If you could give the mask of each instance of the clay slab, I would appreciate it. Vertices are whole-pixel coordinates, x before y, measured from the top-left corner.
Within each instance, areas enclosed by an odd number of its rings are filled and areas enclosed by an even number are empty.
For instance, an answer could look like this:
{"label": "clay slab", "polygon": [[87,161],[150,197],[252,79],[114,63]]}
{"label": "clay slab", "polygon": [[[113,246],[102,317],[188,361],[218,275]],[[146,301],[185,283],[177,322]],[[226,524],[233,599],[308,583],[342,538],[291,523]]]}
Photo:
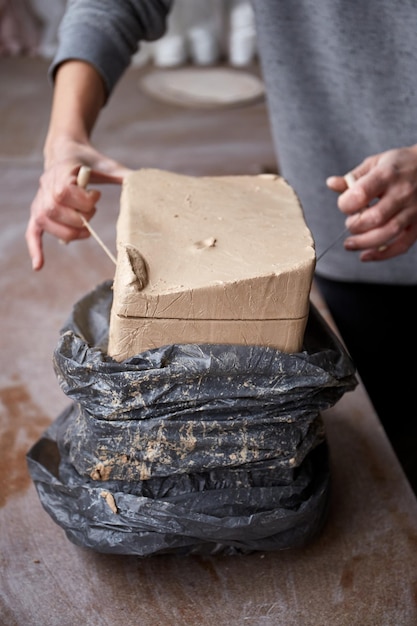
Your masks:
{"label": "clay slab", "polygon": [[309,305],[309,297],[315,263],[314,242],[304,220],[302,208],[294,191],[282,177],[276,175],[201,177],[192,177],[154,169],[142,169],[127,176],[123,185],[117,229],[117,264],[114,283],[114,298],[110,323],[109,354],[120,361],[148,349],[174,343],[224,343],[268,345],[290,353],[301,349]]}

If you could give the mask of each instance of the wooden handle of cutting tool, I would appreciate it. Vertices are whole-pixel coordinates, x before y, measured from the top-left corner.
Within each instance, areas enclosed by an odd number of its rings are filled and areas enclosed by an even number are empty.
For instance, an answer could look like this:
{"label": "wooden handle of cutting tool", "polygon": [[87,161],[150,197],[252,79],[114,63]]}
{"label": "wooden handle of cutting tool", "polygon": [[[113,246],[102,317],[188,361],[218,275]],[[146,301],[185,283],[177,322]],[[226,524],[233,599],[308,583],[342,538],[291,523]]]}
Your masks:
{"label": "wooden handle of cutting tool", "polygon": [[344,177],[344,179],[346,183],[348,188],[351,188],[356,181],[356,180],[351,172],[348,172]]}
{"label": "wooden handle of cutting tool", "polygon": [[[114,264],[118,264],[117,263],[116,259],[89,223],[81,213],[79,213],[81,219],[83,224],[98,243]],[[85,189],[88,184],[91,172],[91,168],[85,165],[81,166],[77,176],[77,185]]]}

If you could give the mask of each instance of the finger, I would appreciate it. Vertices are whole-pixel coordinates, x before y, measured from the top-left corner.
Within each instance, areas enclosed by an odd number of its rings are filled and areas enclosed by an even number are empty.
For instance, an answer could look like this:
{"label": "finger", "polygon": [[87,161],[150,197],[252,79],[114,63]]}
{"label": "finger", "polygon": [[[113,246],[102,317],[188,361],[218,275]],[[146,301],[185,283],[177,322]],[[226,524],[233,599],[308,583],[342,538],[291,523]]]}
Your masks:
{"label": "finger", "polygon": [[101,196],[101,192],[94,189],[83,189],[75,183],[63,188],[59,192],[55,192],[53,197],[48,202],[49,206],[48,215],[51,219],[54,219],[54,212],[57,213],[67,209],[80,212],[84,214],[84,217],[91,219],[95,212],[95,206]]}
{"label": "finger", "polygon": [[348,189],[338,198],[338,205],[341,211],[347,214],[352,214],[362,210],[382,197],[390,188],[392,181],[389,168],[379,167],[378,162],[376,157],[369,157],[358,166],[345,175],[345,179],[348,184]]}
{"label": "finger", "polygon": [[[363,225],[369,214],[376,209],[370,207],[360,215],[357,220],[358,225],[355,224],[355,217],[346,220],[347,227],[352,230],[353,236],[347,238],[344,243],[346,249],[351,250],[365,250],[368,248],[376,249],[385,246],[391,245],[393,241],[403,240],[404,233],[407,233],[404,240],[407,242],[409,237],[413,235],[417,220],[413,207],[409,207],[394,215],[392,219],[377,225],[371,221],[364,226]],[[348,226],[348,221],[352,221],[352,225]]]}
{"label": "finger", "polygon": [[405,199],[393,189],[391,190],[372,206],[363,211],[357,216],[351,216],[346,219],[345,226],[354,234],[361,233],[385,226],[388,227],[387,235],[389,239],[393,239],[399,235],[401,231],[405,229],[417,221],[417,217],[415,205],[413,199],[407,198]]}
{"label": "finger", "polygon": [[331,176],[326,179],[326,184],[330,190],[340,193],[341,193],[347,189],[347,184],[344,176]]}
{"label": "finger", "polygon": [[413,224],[408,228],[402,231],[401,233],[397,238],[386,245],[379,246],[378,248],[363,251],[360,255],[360,259],[365,262],[386,260],[406,253],[417,240],[417,224]]}
{"label": "finger", "polygon": [[327,186],[333,190],[342,194],[338,200],[338,207],[344,212],[348,214],[353,214],[360,213],[367,204],[367,198],[362,189],[356,186],[356,178],[352,171],[351,171],[342,176],[331,176],[326,180]]}
{"label": "finger", "polygon": [[88,229],[84,226],[81,228],[77,229],[61,225],[57,225],[49,230],[48,233],[59,239],[60,243],[68,243],[77,240],[86,239],[90,237],[90,233]]}
{"label": "finger", "polygon": [[83,226],[81,215],[83,215],[85,219],[89,220],[92,218],[96,211],[95,207],[88,207],[83,211],[65,206],[53,204],[44,208],[42,215],[44,216],[38,220],[43,229],[49,233],[55,235],[58,227],[66,227],[75,231],[82,230]]}
{"label": "finger", "polygon": [[77,187],[74,188],[68,206],[75,209],[76,213],[82,213],[84,217],[88,220],[92,218],[96,211],[96,204],[101,198],[101,191],[91,189],[87,190]]}
{"label": "finger", "polygon": [[31,261],[33,270],[38,271],[43,267],[44,263],[43,245],[42,241],[43,231],[40,227],[39,228],[33,219],[30,219],[27,228],[25,236],[29,254]]}
{"label": "finger", "polygon": [[364,251],[370,249],[376,249],[382,246],[386,246],[387,242],[391,240],[389,228],[385,226],[381,228],[376,228],[367,232],[353,236],[350,236],[345,239],[344,244],[345,249],[349,251]]}
{"label": "finger", "polygon": [[52,215],[54,207],[69,208],[86,212],[92,209],[98,201],[101,195],[100,191],[92,189],[85,190],[77,185],[77,175],[79,167],[73,167],[70,172],[67,169],[68,165],[63,165],[49,172],[44,172],[40,179],[39,194],[38,192],[39,200],[38,205],[46,208],[52,219]]}
{"label": "finger", "polygon": [[[74,179],[73,183],[69,184],[64,184],[54,187],[52,192],[46,184],[41,190],[36,199],[35,212],[44,219],[53,222],[57,222],[75,228],[81,228],[83,224],[79,214],[82,213],[85,219],[90,220],[96,212],[95,205],[101,197],[100,191],[96,190],[86,190],[79,187]],[[42,227],[49,232],[51,231],[42,222]]]}
{"label": "finger", "polygon": [[356,166],[350,170],[346,176],[348,176],[350,180],[351,184],[348,186],[352,186],[353,182],[359,180],[363,178],[369,174],[378,167],[380,160],[380,154],[369,156]]}
{"label": "finger", "polygon": [[[56,206],[53,204],[49,207],[41,206],[41,211],[35,202],[32,206],[31,228],[30,232],[46,232],[54,236],[63,241],[68,242],[77,239],[83,239],[89,237],[89,233],[87,229],[84,225],[79,211],[65,207]],[[95,212],[94,207],[87,215],[90,219]]]}
{"label": "finger", "polygon": [[[345,225],[351,232],[353,234],[365,233],[373,229],[379,228],[387,224],[398,212],[399,207],[394,206],[388,197],[384,197],[372,206],[366,208],[359,213],[347,217],[345,221]],[[392,232],[392,236],[396,236],[398,233],[398,229],[396,232]],[[405,222],[402,226],[406,226]]]}
{"label": "finger", "polygon": [[43,233],[47,233],[63,242],[68,243],[71,241],[88,238],[90,234],[87,228],[83,225],[79,214],[77,214],[77,227],[73,227],[69,225],[55,221],[49,220],[44,220],[42,230]]}

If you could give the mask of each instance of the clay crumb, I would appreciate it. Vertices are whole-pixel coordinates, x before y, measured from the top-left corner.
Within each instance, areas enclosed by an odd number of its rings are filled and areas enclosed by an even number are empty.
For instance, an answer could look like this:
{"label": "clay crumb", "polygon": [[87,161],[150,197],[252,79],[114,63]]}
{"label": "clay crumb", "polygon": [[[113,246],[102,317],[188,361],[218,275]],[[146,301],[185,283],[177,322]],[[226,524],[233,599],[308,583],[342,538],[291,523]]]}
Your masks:
{"label": "clay crumb", "polygon": [[209,237],[205,239],[198,241],[193,244],[193,248],[200,250],[215,247],[217,241],[215,237]]}
{"label": "clay crumb", "polygon": [[101,491],[100,496],[105,499],[106,502],[114,514],[117,514],[118,512],[117,506],[115,500],[113,496],[110,492],[106,491]]}
{"label": "clay crumb", "polygon": [[143,290],[147,285],[149,281],[148,274],[148,269],[145,260],[136,247],[130,244],[126,244],[125,249],[128,259],[130,266],[132,272],[135,277],[135,285],[138,290]]}
{"label": "clay crumb", "polygon": [[263,174],[258,174],[259,178],[266,180],[276,180],[279,178],[277,174],[271,173],[261,173]]}

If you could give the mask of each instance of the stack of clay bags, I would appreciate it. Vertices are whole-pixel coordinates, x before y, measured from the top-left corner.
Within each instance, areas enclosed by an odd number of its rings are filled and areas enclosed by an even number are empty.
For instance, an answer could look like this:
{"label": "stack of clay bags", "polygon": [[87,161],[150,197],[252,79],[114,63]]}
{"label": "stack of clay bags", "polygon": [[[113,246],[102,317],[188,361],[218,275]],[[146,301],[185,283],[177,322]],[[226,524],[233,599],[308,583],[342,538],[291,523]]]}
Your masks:
{"label": "stack of clay bags", "polygon": [[[117,228],[117,266],[113,285],[106,282],[76,305],[55,352],[54,363],[60,384],[73,403],[45,437],[59,449],[59,472],[48,482],[42,457],[47,447],[41,441],[30,456],[30,467],[44,506],[74,542],[100,551],[145,555],[161,552],[225,552],[278,549],[302,545],[318,533],[325,517],[329,480],[326,439],[320,414],[356,384],[353,365],[335,336],[310,304],[309,297],[315,262],[314,244],[297,198],[291,187],[279,175],[192,177],[156,170],[138,170],[125,179]],[[55,495],[57,478],[61,482],[60,501]]]}

